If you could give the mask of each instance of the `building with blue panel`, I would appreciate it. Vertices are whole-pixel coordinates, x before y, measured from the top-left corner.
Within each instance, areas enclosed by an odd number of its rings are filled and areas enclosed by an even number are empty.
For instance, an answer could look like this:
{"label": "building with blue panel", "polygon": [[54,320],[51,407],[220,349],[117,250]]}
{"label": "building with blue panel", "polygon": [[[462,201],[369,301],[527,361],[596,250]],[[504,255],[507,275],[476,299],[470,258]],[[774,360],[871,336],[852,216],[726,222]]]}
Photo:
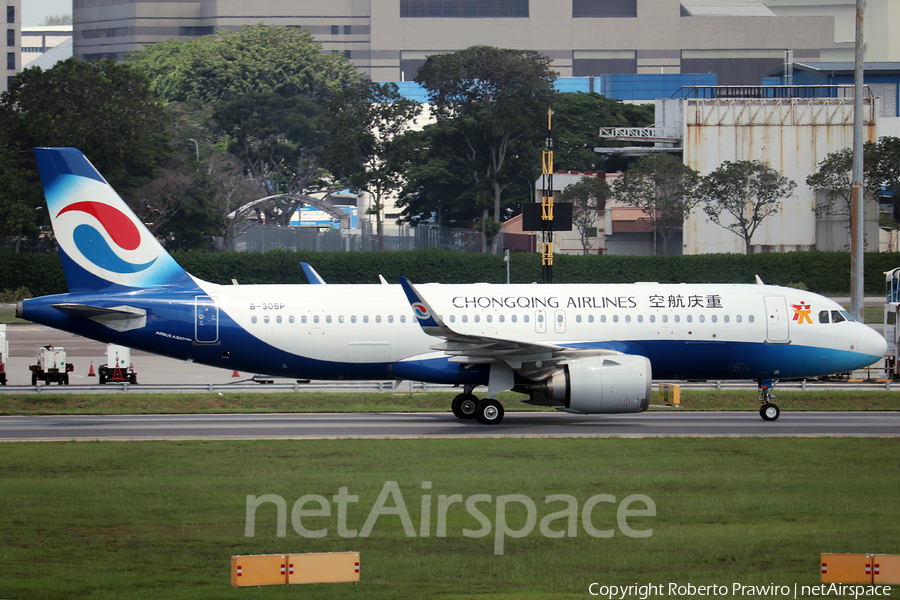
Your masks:
{"label": "building with blue panel", "polygon": [[[870,62],[864,64],[864,82],[870,89],[873,95],[880,99],[878,105],[878,114],[882,117],[900,117],[900,62]],[[793,84],[799,86],[829,86],[854,84],[854,64],[850,62],[810,62],[808,63],[793,63],[792,68]],[[772,81],[781,86],[785,81],[784,68],[770,73],[770,77],[763,80],[763,86]]]}

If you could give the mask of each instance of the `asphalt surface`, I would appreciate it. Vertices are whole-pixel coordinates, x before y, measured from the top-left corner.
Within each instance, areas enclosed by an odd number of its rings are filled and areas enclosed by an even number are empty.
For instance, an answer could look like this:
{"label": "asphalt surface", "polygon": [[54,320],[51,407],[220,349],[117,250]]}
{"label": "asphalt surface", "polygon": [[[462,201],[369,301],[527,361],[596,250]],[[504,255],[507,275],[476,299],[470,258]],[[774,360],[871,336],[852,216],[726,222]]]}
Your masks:
{"label": "asphalt surface", "polygon": [[821,412],[783,413],[777,422],[765,422],[755,413],[740,412],[716,413],[680,413],[673,412],[627,415],[602,415],[582,416],[563,413],[508,413],[500,425],[486,426],[470,421],[459,421],[449,413],[299,414],[205,415],[49,416],[18,416],[0,417],[0,441],[133,440],[340,439],[345,438],[459,438],[482,437],[874,437],[900,437],[900,412]]}

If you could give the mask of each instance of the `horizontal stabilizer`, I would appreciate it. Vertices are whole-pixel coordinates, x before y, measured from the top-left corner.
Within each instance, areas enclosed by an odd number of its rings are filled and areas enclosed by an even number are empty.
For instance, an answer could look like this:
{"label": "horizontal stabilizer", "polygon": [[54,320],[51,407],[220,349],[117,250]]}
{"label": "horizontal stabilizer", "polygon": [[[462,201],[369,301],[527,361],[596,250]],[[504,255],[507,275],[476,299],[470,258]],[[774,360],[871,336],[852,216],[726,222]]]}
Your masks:
{"label": "horizontal stabilizer", "polygon": [[146,325],[146,310],[129,306],[101,307],[77,303],[60,303],[51,306],[71,317],[87,318],[117,331],[126,331],[141,328]]}

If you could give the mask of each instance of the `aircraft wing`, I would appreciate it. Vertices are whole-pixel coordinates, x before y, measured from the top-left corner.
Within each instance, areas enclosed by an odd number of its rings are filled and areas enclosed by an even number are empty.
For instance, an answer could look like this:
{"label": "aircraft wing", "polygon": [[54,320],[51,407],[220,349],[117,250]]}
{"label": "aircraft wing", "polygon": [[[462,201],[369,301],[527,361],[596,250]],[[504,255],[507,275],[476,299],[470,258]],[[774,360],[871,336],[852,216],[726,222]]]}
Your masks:
{"label": "aircraft wing", "polygon": [[422,329],[426,334],[445,340],[431,348],[452,356],[451,361],[468,364],[504,362],[521,375],[532,380],[540,380],[550,376],[562,363],[577,356],[582,357],[590,355],[614,355],[615,351],[599,349],[576,349],[550,344],[512,340],[479,335],[458,333],[448,326],[407,279],[402,276],[398,278]]}

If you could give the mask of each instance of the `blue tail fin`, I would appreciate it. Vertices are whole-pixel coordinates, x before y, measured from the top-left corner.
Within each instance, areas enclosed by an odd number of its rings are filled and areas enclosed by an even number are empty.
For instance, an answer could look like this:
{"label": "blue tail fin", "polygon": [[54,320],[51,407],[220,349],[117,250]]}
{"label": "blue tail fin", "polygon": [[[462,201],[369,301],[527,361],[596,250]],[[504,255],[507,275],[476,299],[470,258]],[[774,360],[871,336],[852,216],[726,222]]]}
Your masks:
{"label": "blue tail fin", "polygon": [[195,281],[175,261],[81,152],[72,148],[35,148],[35,153],[53,228],[58,244],[69,292],[79,292],[118,288],[143,288],[165,286],[197,287]]}

